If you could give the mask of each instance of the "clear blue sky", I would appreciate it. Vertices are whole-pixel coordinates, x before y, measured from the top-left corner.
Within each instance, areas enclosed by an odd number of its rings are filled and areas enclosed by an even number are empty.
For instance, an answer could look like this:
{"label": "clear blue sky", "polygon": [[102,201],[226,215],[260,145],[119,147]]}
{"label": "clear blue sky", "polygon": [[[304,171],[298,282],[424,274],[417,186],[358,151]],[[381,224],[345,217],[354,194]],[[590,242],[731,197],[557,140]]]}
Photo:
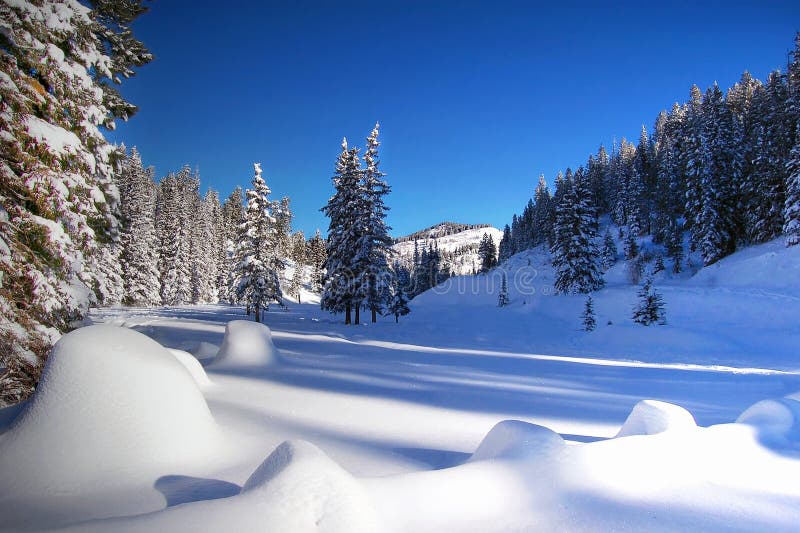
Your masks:
{"label": "clear blue sky", "polygon": [[199,168],[203,189],[213,187],[225,198],[237,183],[248,187],[255,160],[262,163],[264,175],[276,198],[289,195],[295,215],[294,228],[311,235],[316,227],[326,231],[328,222],[319,211],[332,193],[331,177],[342,136],[361,147],[376,120],[381,122],[382,167],[393,190],[388,199],[393,235],[405,234],[443,220],[503,226],[525,204],[542,172],[551,184],[557,170],[580,165],[603,143],[609,148],[614,138],[637,139],[642,123],[650,129],[658,111],[687,99],[692,82],[704,88],[716,81],[726,90],[746,69],[763,81],[772,68],[784,69],[795,32],[800,30],[800,1],[581,2],[489,1],[322,2],[196,1],[159,0],[135,25],[136,34],[154,52],[155,60],[122,86],[123,94],[142,109],[129,123],[120,123],[109,139],[138,147],[146,164],[155,166],[159,177],[186,164]]}

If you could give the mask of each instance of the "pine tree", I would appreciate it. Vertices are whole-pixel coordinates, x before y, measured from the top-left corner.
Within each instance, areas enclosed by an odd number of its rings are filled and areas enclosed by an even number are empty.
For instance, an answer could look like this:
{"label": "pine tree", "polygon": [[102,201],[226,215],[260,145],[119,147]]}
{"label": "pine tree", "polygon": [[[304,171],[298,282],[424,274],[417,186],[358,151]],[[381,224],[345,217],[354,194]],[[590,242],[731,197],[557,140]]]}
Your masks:
{"label": "pine tree", "polygon": [[652,278],[648,277],[643,284],[638,294],[639,302],[634,308],[633,315],[633,320],[638,323],[647,326],[656,323],[662,325],[666,323],[664,304],[661,295],[652,287]]}
{"label": "pine tree", "polygon": [[379,168],[378,140],[379,124],[376,124],[366,142],[366,148],[364,156],[364,169],[361,182],[363,198],[361,202],[362,210],[360,223],[361,227],[358,243],[358,253],[355,258],[356,274],[361,279],[356,279],[361,294],[358,298],[371,312],[371,322],[376,322],[378,312],[382,313],[389,304],[390,288],[393,284],[391,278],[393,274],[389,266],[389,259],[393,253],[392,247],[393,241],[389,234],[390,227],[385,222],[388,209],[383,199],[392,190],[383,179],[385,175]]}
{"label": "pine tree", "polygon": [[678,225],[673,221],[672,221],[667,234],[667,239],[665,243],[668,257],[673,261],[672,273],[676,274],[680,273],[684,256],[683,247],[682,233]]}
{"label": "pine tree", "polygon": [[317,229],[314,236],[308,243],[308,255],[312,267],[311,282],[312,290],[316,292],[322,292],[324,280],[324,268],[327,257],[325,241],[321,236],[319,229]]}
{"label": "pine tree", "polygon": [[60,2],[45,0],[34,2],[3,2],[0,6],[0,18],[3,28],[0,34],[0,105],[0,149],[3,163],[0,167],[0,367],[7,369],[0,377],[0,405],[20,401],[33,391],[51,344],[87,312],[92,288],[101,287],[103,272],[96,271],[109,261],[99,256],[98,242],[112,242],[115,237],[117,192],[113,182],[114,162],[121,155],[105,141],[100,127],[113,128],[115,119],[129,119],[137,108],[124,100],[114,86],[134,74],[134,68],[145,64],[153,58],[129,28],[132,22],[146,10],[139,1],[89,3],[90,8],[74,0]]}
{"label": "pine tree", "polygon": [[603,241],[603,247],[601,253],[601,263],[603,268],[607,270],[616,263],[617,259],[618,251],[616,244],[609,230],[607,228]]}
{"label": "pine tree", "polygon": [[481,263],[481,272],[486,273],[497,265],[496,250],[493,238],[490,234],[485,233],[482,238],[480,243],[478,252]]}
{"label": "pine tree", "polygon": [[278,230],[276,226],[276,220],[272,213],[277,206],[269,200],[270,190],[262,177],[262,170],[259,163],[254,163],[255,172],[252,182],[253,188],[246,191],[247,203],[245,219],[240,232],[241,237],[237,247],[236,292],[238,300],[245,302],[247,306],[255,312],[255,321],[261,322],[261,308],[268,309],[271,302],[276,302],[282,305],[282,294],[278,277],[283,268],[283,261],[277,255]]}
{"label": "pine tree", "polygon": [[355,283],[356,271],[355,259],[361,235],[361,229],[357,215],[363,211],[361,204],[364,200],[361,188],[362,171],[357,148],[348,149],[347,140],[343,139],[341,152],[337,160],[333,183],[336,191],[322,211],[330,219],[326,247],[327,256],[325,266],[326,274],[320,308],[335,313],[345,312],[345,324],[352,324],[351,311],[355,306],[357,315],[359,302]]}
{"label": "pine tree", "polygon": [[305,267],[307,263],[306,242],[305,237],[302,231],[296,231],[291,238],[291,259],[294,265],[294,270],[288,292],[291,295],[297,298],[299,304],[300,302],[300,290],[305,279]]}
{"label": "pine tree", "polygon": [[156,185],[153,180],[153,169],[144,169],[139,152],[134,147],[123,162],[117,180],[120,196],[120,228],[122,249],[120,258],[124,283],[124,304],[138,306],[155,306],[161,304],[159,272],[157,268],[158,260],[157,238],[155,224]]}
{"label": "pine tree", "polygon": [[234,274],[236,266],[235,250],[239,237],[239,229],[244,221],[244,199],[241,187],[237,186],[225,201],[222,208],[224,249],[220,253],[224,255],[222,259],[224,266],[217,281],[221,300],[227,301],[232,305],[236,303],[236,296]]}
{"label": "pine tree", "polygon": [[501,307],[508,305],[509,301],[507,277],[505,273],[502,274],[500,291],[498,297],[498,306]]}
{"label": "pine tree", "polygon": [[629,231],[626,235],[625,240],[623,244],[624,248],[625,259],[629,261],[634,260],[639,254],[639,249],[638,244],[633,232]]}
{"label": "pine tree", "polygon": [[397,263],[395,263],[394,271],[395,271],[393,292],[390,304],[388,308],[388,312],[395,316],[397,324],[400,316],[404,316],[410,313],[410,309],[408,306],[408,300],[407,291],[410,287],[409,271]]}
{"label": "pine tree", "polygon": [[585,331],[589,332],[593,331],[596,327],[596,321],[593,304],[593,299],[589,294],[585,301],[584,309],[583,313],[581,317],[583,326]]}
{"label": "pine tree", "polygon": [[560,293],[588,293],[599,289],[605,284],[599,268],[599,252],[595,243],[597,223],[595,213],[590,203],[590,194],[581,175],[576,180],[567,182],[562,199],[556,208],[555,240],[551,252],[553,265],[556,271],[555,288]]}
{"label": "pine tree", "polygon": [[503,236],[500,241],[499,248],[498,262],[502,263],[512,256],[515,253],[513,247],[513,243],[511,235],[511,230],[508,224],[506,224],[503,231]]}
{"label": "pine tree", "polygon": [[162,180],[159,186],[156,208],[156,224],[159,242],[159,268],[161,283],[161,296],[163,305],[181,305],[191,303],[193,298],[192,230],[200,202],[199,195],[199,180],[187,165],[176,174],[170,174]]}

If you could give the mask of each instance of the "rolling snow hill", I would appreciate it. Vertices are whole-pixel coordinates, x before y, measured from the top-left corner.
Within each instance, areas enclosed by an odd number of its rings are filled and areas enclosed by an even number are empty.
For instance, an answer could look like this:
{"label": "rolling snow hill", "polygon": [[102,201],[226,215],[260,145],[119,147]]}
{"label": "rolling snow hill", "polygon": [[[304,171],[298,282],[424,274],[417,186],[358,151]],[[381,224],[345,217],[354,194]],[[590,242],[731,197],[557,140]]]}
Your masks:
{"label": "rolling snow hill", "polygon": [[396,239],[393,249],[398,253],[399,259],[409,265],[413,262],[415,242],[421,247],[436,244],[443,257],[443,263],[450,267],[450,271],[455,275],[471,274],[480,268],[480,262],[477,251],[480,242],[484,234],[489,234],[493,239],[497,248],[502,237],[502,231],[488,225],[470,225],[445,222],[417,232],[407,236]]}

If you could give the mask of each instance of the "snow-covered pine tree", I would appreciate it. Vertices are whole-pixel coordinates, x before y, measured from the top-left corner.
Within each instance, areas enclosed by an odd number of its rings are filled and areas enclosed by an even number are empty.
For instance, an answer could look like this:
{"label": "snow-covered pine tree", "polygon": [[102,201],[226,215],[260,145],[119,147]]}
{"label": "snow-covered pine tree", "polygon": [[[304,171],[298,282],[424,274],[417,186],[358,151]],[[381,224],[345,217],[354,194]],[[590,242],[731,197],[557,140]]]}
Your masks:
{"label": "snow-covered pine tree", "polygon": [[384,179],[385,174],[378,168],[380,163],[378,149],[379,124],[376,124],[366,141],[361,187],[363,196],[361,218],[361,229],[358,244],[358,253],[355,259],[356,283],[361,294],[358,299],[371,313],[371,322],[376,322],[378,313],[382,314],[390,302],[386,300],[391,296],[391,290],[386,290],[395,284],[392,280],[393,273],[389,266],[389,260],[393,253],[392,247],[393,241],[389,234],[391,228],[387,226],[385,219],[389,208],[385,204],[384,198],[392,190]]}
{"label": "snow-covered pine tree", "polygon": [[396,262],[394,266],[394,275],[393,279],[394,283],[391,302],[388,308],[388,313],[394,315],[397,323],[399,322],[399,317],[404,316],[410,313],[410,309],[408,306],[408,299],[407,292],[411,286],[408,269]]}
{"label": "snow-covered pine tree", "polygon": [[[537,240],[533,244],[534,246],[544,244],[548,246],[552,245],[553,237],[553,229],[555,205],[554,200],[546,183],[544,175],[540,175],[538,183],[534,193],[535,209],[533,219],[533,224],[536,229]],[[515,251],[521,251],[518,247]]]}
{"label": "snow-covered pine tree", "polygon": [[221,208],[217,191],[209,190],[201,202],[198,196],[196,205],[192,211],[197,214],[191,226],[190,236],[191,240],[190,250],[192,295],[192,303],[213,303],[219,301],[219,296],[217,287],[219,266],[219,253],[218,246],[221,221]]}
{"label": "snow-covered pine tree", "polygon": [[363,212],[361,205],[364,199],[361,189],[361,177],[362,171],[357,148],[348,149],[347,140],[343,139],[341,152],[337,159],[336,170],[333,179],[335,193],[321,210],[330,219],[326,247],[325,279],[320,308],[335,313],[345,313],[345,324],[352,324],[351,313],[353,307],[358,307],[359,302],[355,284],[355,258],[361,233],[357,214]]}
{"label": "snow-covered pine tree", "polygon": [[502,263],[514,254],[513,243],[512,239],[510,226],[506,224],[503,231],[503,236],[501,239],[499,246],[498,262]]}
{"label": "snow-covered pine tree", "polygon": [[623,244],[625,259],[629,261],[634,260],[639,254],[639,249],[636,237],[635,237],[633,232],[628,231]]}
{"label": "snow-covered pine tree", "polygon": [[192,285],[192,229],[200,201],[199,196],[199,180],[187,165],[176,174],[170,174],[162,180],[159,186],[156,208],[156,224],[159,240],[159,263],[162,303],[166,305],[179,305],[191,303],[193,294]]}
{"label": "snow-covered pine tree", "polygon": [[605,284],[599,267],[600,255],[595,242],[597,237],[597,222],[594,210],[590,203],[591,194],[580,171],[575,179],[567,181],[561,201],[556,208],[555,240],[551,250],[552,262],[556,272],[554,287],[560,293],[588,293],[599,289]]}
{"label": "snow-covered pine tree", "polygon": [[677,274],[681,272],[682,264],[684,257],[682,232],[676,221],[671,221],[670,225],[667,232],[667,238],[664,244],[665,244],[667,255],[673,262],[672,273]]}
{"label": "snow-covered pine tree", "polygon": [[507,277],[504,271],[501,278],[501,283],[500,290],[498,296],[498,307],[505,307],[509,302]]}
{"label": "snow-covered pine tree", "polygon": [[293,233],[290,240],[291,244],[291,252],[290,257],[294,266],[293,275],[289,286],[288,293],[294,297],[301,303],[300,296],[300,291],[305,279],[305,267],[307,263],[307,255],[305,235],[301,230]]}
{"label": "snow-covered pine tree", "polygon": [[478,253],[481,263],[481,272],[486,273],[497,265],[497,253],[493,238],[490,234],[484,233],[480,243]]}
{"label": "snow-covered pine tree", "polygon": [[279,281],[279,273],[283,268],[283,260],[277,256],[277,235],[276,220],[271,212],[278,206],[269,200],[270,190],[263,178],[260,163],[254,163],[253,188],[246,191],[247,203],[244,222],[241,227],[240,238],[236,253],[237,260],[236,275],[237,282],[236,291],[238,301],[243,302],[255,313],[255,321],[261,322],[261,309],[268,309],[272,301],[282,305],[282,294]]}
{"label": "snow-covered pine tree", "polygon": [[632,317],[635,322],[647,326],[656,323],[662,325],[666,323],[665,309],[663,299],[659,293],[652,287],[652,277],[647,277],[638,294],[639,301],[634,308]]}
{"label": "snow-covered pine tree", "polygon": [[604,235],[603,241],[603,245],[601,253],[601,264],[604,270],[607,270],[616,263],[618,252],[617,246],[609,229],[607,229]]}
{"label": "snow-covered pine tree", "polygon": [[[703,205],[702,183],[704,172],[704,153],[703,126],[704,122],[703,95],[698,86],[693,85],[690,91],[690,101],[686,104],[681,132],[679,164],[684,176],[684,211],[687,223],[687,228],[691,229],[700,213]],[[694,250],[697,244],[696,233],[692,232],[692,246]]]}
{"label": "snow-covered pine tree", "polygon": [[218,288],[221,300],[227,301],[232,305],[236,303],[236,294],[234,282],[234,272],[236,268],[236,260],[235,253],[239,237],[239,229],[244,221],[244,199],[241,187],[237,186],[224,202],[222,209],[223,228],[224,250],[219,253],[224,253],[224,267],[218,279]]}
{"label": "snow-covered pine tree", "polygon": [[592,296],[588,295],[585,301],[584,310],[581,316],[583,326],[585,331],[589,332],[593,331],[596,327],[596,321]]}
{"label": "snow-covered pine tree", "polygon": [[312,268],[311,281],[312,290],[316,292],[321,292],[323,288],[324,278],[324,269],[327,257],[325,240],[321,237],[320,230],[317,229],[314,236],[308,241],[308,257]]}
{"label": "snow-covered pine tree", "polygon": [[153,168],[144,169],[139,151],[134,147],[123,162],[117,177],[117,181],[120,193],[120,239],[122,248],[120,257],[124,286],[124,304],[136,306],[155,306],[161,303],[157,240],[155,224],[156,185],[153,179]]}
{"label": "snow-covered pine tree", "polygon": [[134,68],[149,62],[153,57],[130,31],[130,25],[145,9],[140,1],[114,2],[91,2],[89,7],[75,0],[0,3],[0,128],[0,147],[3,163],[0,167],[0,367],[7,369],[0,379],[0,406],[22,400],[32,392],[51,344],[88,310],[90,291],[102,275],[90,269],[104,262],[92,258],[98,249],[97,240],[112,237],[116,222],[114,214],[117,192],[112,180],[115,151],[105,140],[100,128],[113,128],[115,119],[131,117],[137,108],[124,100],[114,86],[134,74]]}

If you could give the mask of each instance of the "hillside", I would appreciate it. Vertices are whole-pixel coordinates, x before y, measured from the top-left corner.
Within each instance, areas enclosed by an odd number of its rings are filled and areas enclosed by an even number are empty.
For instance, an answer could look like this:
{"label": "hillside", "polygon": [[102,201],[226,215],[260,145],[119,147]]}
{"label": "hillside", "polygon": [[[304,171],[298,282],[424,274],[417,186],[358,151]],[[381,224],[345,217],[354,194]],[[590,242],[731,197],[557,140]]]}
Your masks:
{"label": "hillside", "polygon": [[392,248],[397,252],[400,260],[410,265],[414,256],[415,242],[420,246],[431,245],[435,242],[442,254],[444,264],[450,267],[450,271],[455,275],[471,274],[480,267],[480,263],[477,252],[479,244],[484,234],[489,234],[497,247],[502,237],[502,231],[488,225],[470,225],[445,222],[397,239]]}

